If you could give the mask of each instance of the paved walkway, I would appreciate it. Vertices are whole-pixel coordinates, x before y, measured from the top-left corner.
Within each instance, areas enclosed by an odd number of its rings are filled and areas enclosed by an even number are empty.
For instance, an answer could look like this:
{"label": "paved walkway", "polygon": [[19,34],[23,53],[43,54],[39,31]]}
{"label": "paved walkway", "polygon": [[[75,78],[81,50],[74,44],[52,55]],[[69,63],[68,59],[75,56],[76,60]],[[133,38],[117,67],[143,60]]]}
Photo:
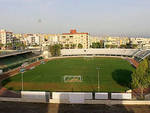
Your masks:
{"label": "paved walkway", "polygon": [[137,68],[139,64],[137,61],[132,58],[128,58],[128,59],[133,66]]}
{"label": "paved walkway", "polygon": [[112,106],[104,105],[90,105],[72,104],[50,104],[30,103],[8,102],[0,102],[0,112],[3,113],[144,113],[150,113],[150,106],[142,105],[135,106],[116,105]]}

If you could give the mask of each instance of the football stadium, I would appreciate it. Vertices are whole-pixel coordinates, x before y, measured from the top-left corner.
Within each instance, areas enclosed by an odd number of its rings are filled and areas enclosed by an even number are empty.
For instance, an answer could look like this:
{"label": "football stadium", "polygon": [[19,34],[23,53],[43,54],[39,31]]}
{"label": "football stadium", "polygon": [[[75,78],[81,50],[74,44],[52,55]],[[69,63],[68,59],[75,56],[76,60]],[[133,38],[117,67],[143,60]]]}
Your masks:
{"label": "football stadium", "polygon": [[61,50],[61,57],[55,57],[50,58],[45,61],[43,60],[39,60],[39,65],[32,65],[31,67],[25,68],[24,67],[24,72],[21,73],[19,72],[13,76],[3,80],[2,85],[8,89],[17,91],[22,90],[22,84],[23,86],[23,90],[32,91],[47,91],[80,92],[125,92],[130,89],[131,89],[131,75],[136,66],[136,62],[141,60],[148,56],[150,52],[147,50],[143,51],[134,49],[71,49],[67,50],[63,49],[65,50]]}

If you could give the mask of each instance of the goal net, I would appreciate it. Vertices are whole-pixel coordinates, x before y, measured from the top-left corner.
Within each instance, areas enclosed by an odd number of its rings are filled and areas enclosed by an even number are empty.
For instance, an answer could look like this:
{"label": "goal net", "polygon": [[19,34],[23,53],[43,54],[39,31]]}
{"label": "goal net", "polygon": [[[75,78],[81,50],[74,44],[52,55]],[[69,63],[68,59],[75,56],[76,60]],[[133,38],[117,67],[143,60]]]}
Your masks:
{"label": "goal net", "polygon": [[87,61],[92,60],[94,60],[94,56],[84,56],[83,59]]}
{"label": "goal net", "polygon": [[82,82],[82,78],[81,75],[73,76],[75,75],[65,75],[64,78],[64,82]]}

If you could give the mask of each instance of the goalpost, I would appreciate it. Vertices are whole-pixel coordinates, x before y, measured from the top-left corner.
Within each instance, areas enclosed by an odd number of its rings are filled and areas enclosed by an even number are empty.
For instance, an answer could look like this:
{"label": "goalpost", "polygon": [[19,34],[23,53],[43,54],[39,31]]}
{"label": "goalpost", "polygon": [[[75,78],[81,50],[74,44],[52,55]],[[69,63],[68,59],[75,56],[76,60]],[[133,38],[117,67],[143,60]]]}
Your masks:
{"label": "goalpost", "polygon": [[82,76],[80,75],[75,75],[77,76],[71,75],[65,75],[64,78],[64,82],[82,82]]}
{"label": "goalpost", "polygon": [[89,61],[90,60],[94,60],[94,56],[93,55],[91,56],[84,56],[84,58],[82,59]]}

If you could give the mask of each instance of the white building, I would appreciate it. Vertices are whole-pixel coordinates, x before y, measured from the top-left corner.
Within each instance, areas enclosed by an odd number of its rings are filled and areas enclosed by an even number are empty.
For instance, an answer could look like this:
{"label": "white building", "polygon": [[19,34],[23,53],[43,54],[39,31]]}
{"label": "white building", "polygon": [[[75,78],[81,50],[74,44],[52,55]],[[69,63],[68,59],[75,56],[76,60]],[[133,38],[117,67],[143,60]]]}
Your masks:
{"label": "white building", "polygon": [[34,36],[29,36],[25,39],[26,41],[26,45],[34,46],[35,45],[40,45],[40,37],[36,35],[32,35]]}
{"label": "white building", "polygon": [[96,37],[90,36],[89,40],[90,38],[90,45],[92,45],[92,43],[96,43],[101,41],[99,37]]}
{"label": "white building", "polygon": [[125,44],[129,43],[129,38],[127,37],[105,37],[104,39],[104,43],[105,47],[107,45],[115,45],[116,47],[120,47],[122,45],[127,45]]}
{"label": "white building", "polygon": [[139,48],[143,49],[141,48],[146,49],[150,49],[150,38],[130,38],[130,39],[132,43],[133,44],[137,44],[138,45],[138,49]]}
{"label": "white building", "polygon": [[81,33],[76,31],[75,29],[71,30],[70,29],[70,33],[64,33],[60,35],[59,40],[61,44],[65,47],[65,45],[69,45],[69,49],[72,45],[75,45],[75,48],[78,48],[78,45],[81,44],[82,46],[82,48],[85,48],[83,49],[91,47],[90,46],[89,33],[87,33],[81,32]]}
{"label": "white building", "polygon": [[0,32],[0,43],[5,45],[9,43],[12,43],[13,39],[13,33],[9,31],[7,31],[3,29],[1,29]]}
{"label": "white building", "polygon": [[55,44],[59,43],[59,38],[58,40],[59,36],[60,35],[55,34],[53,35],[48,35],[48,41],[51,46],[51,44]]}

